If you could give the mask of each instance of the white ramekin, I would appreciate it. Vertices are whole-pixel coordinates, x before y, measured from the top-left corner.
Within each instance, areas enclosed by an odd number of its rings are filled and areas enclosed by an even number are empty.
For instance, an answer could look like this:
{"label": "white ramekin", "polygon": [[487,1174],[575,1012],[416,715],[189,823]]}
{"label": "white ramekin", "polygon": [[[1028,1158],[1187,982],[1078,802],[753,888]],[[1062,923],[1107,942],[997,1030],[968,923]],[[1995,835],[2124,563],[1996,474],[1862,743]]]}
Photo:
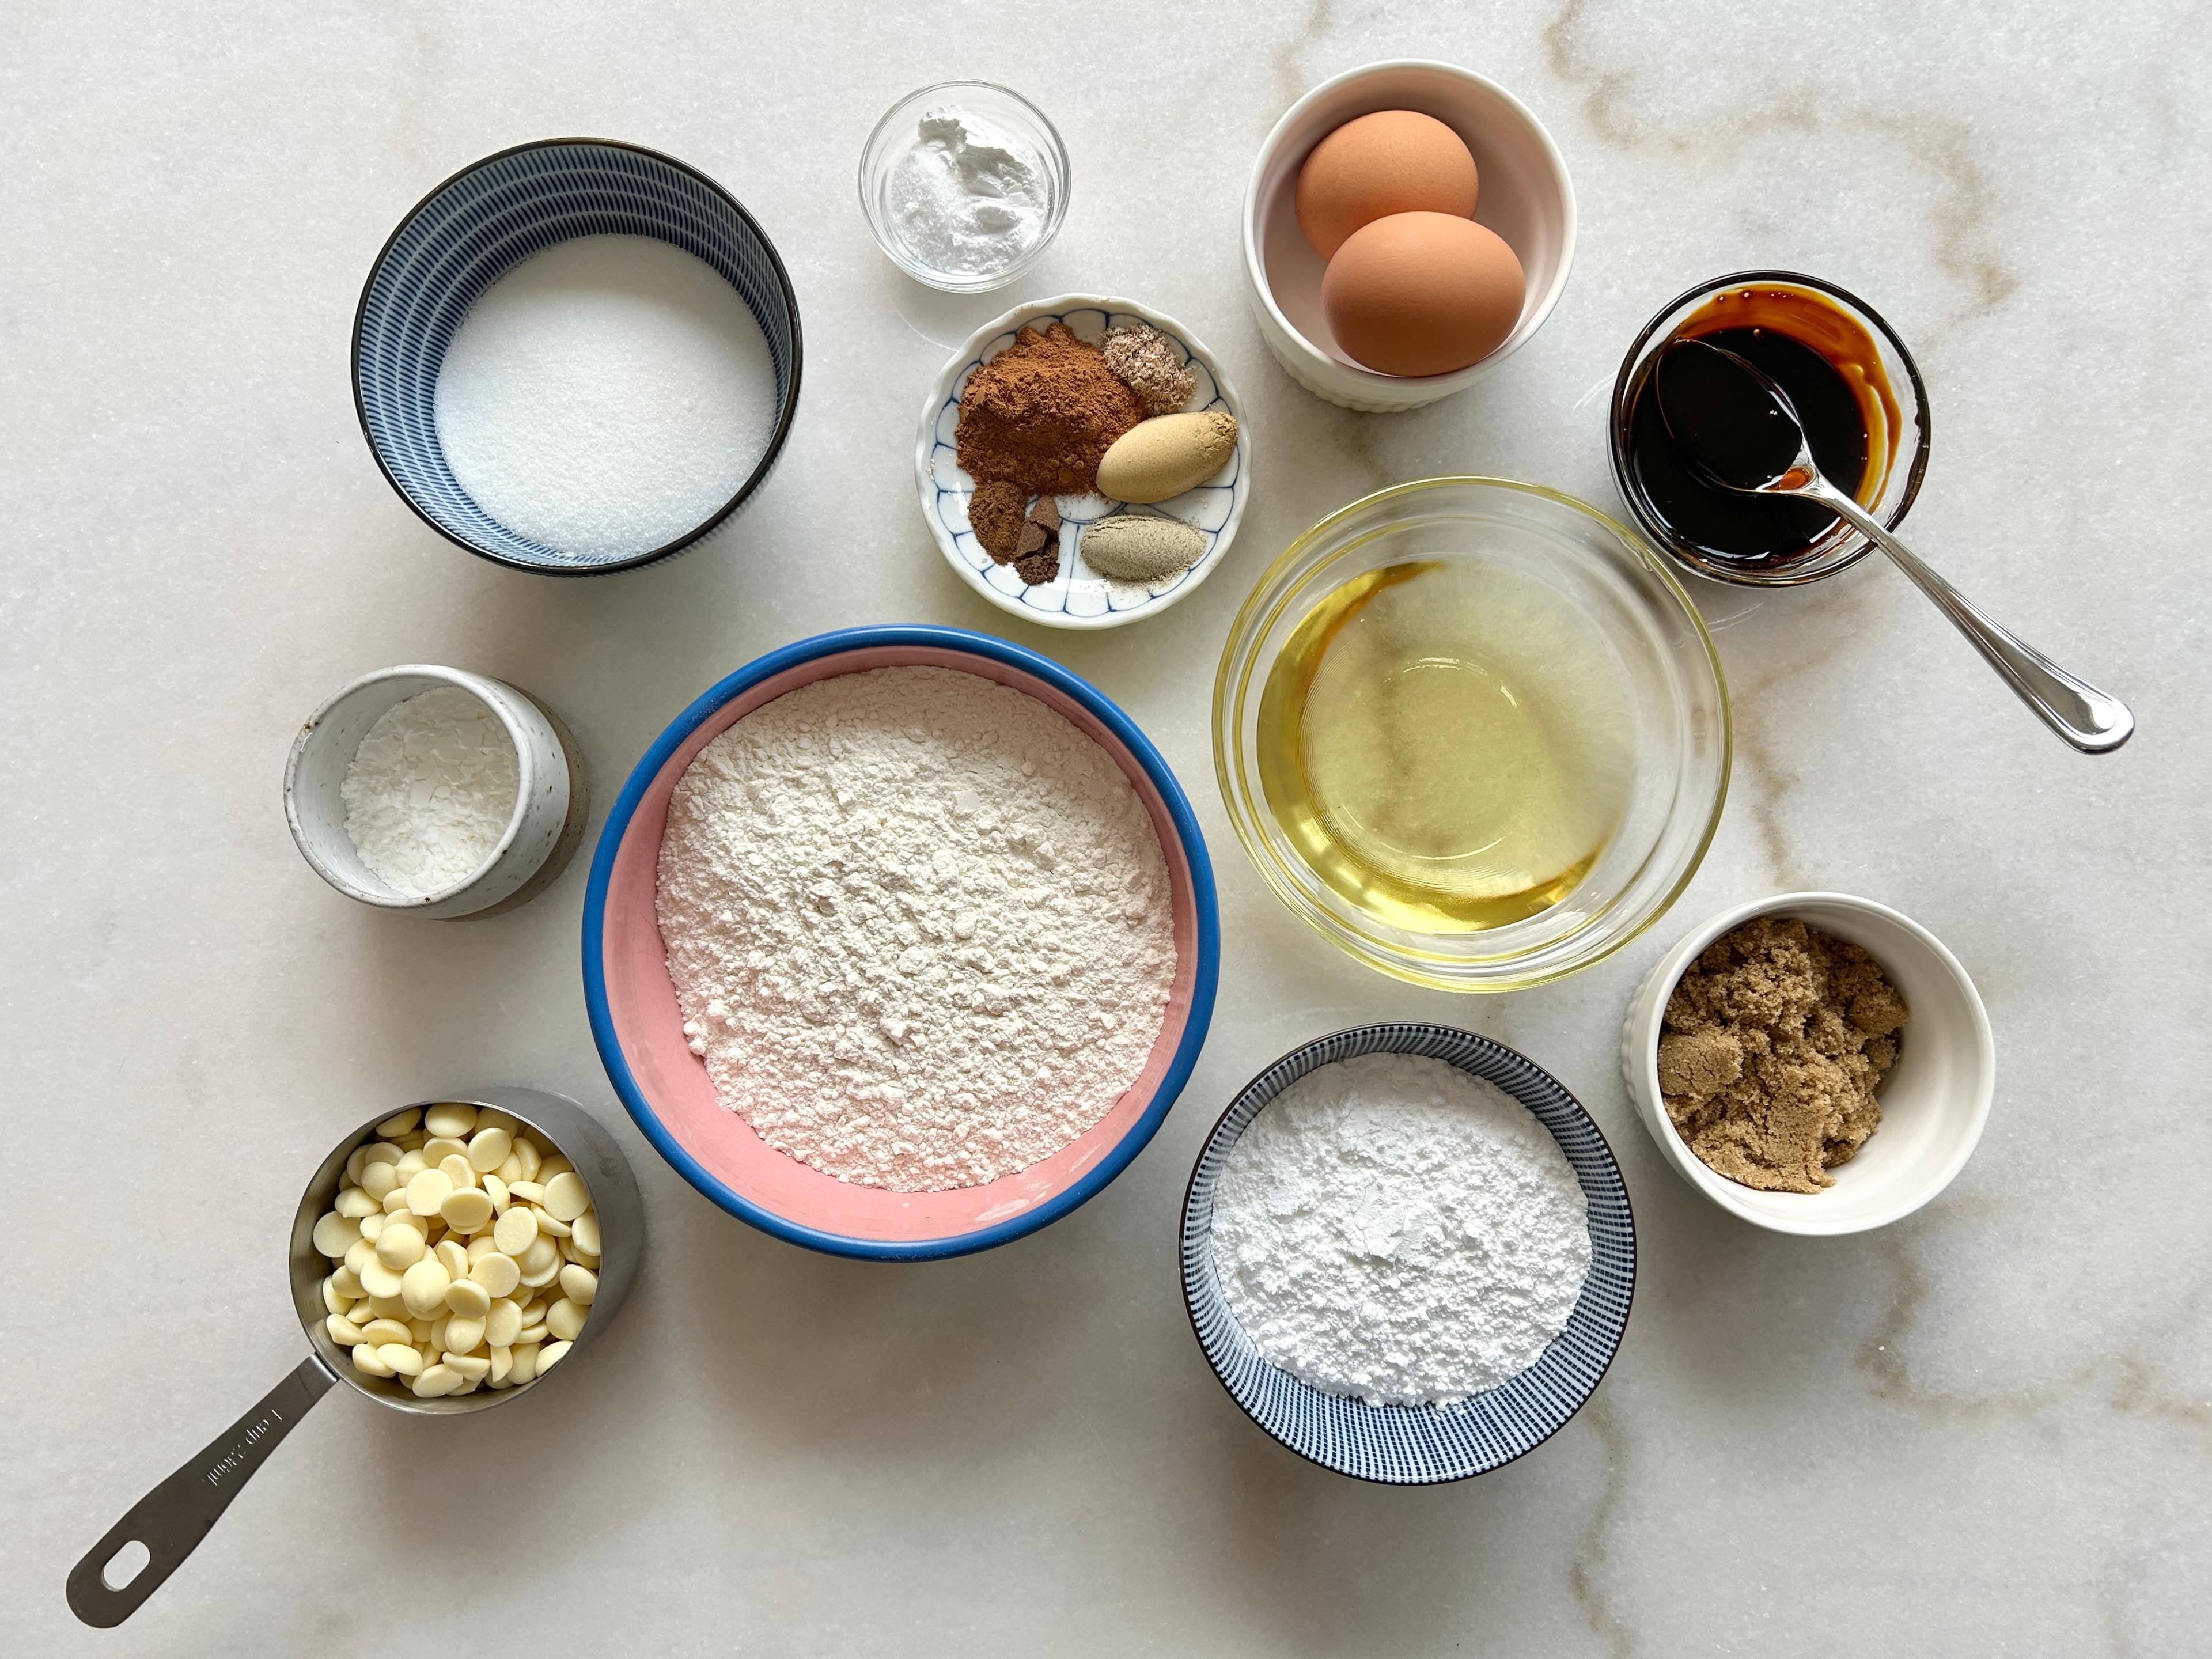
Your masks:
{"label": "white ramekin", "polygon": [[[1293,380],[1327,401],[1363,411],[1389,412],[1419,407],[1464,390],[1525,343],[1547,319],[1565,289],[1577,235],[1575,198],[1564,160],[1543,125],[1517,98],[1483,76],[1440,62],[1409,59],[1376,63],[1346,71],[1313,88],[1285,112],[1262,145],[1250,175],[1243,206],[1243,240],[1245,285],[1262,340]],[[1479,191],[1475,218],[1505,240],[1522,263],[1528,286],[1520,319],[1504,342],[1480,362],[1449,374],[1397,378],[1359,367],[1335,346],[1321,308],[1320,290],[1325,263],[1303,236],[1293,209],[1297,177],[1307,155],[1330,131],[1360,115],[1389,109],[1413,109],[1445,122],[1467,142],[1478,166]]]}
{"label": "white ramekin", "polygon": [[[1931,933],[1893,909],[1870,900],[1833,892],[1796,892],[1747,902],[1725,911],[1686,937],[1656,965],[1632,1000],[1623,1036],[1622,1063],[1628,1091],[1648,1132],[1680,1177],[1727,1212],[1772,1231],[1832,1237],[1878,1228],[1911,1213],[1939,1194],[1964,1166],[1981,1137],[1994,1093],[1994,1043],[1984,1006],[1962,965]],[[1763,1192],[1713,1172],[1686,1146],[1667,1115],[1657,1081],[1656,1051],[1665,1006],[1684,970],[1714,941],[1749,919],[1768,915],[1792,918],[1869,951],[1905,999],[1910,1012],[1897,1064],[1881,1088],[1881,1126],[1851,1160],[1832,1171],[1836,1184],[1817,1194]]]}
{"label": "white ramekin", "polygon": [[[330,885],[351,898],[379,908],[447,920],[518,907],[551,884],[580,842],[589,796],[579,755],[556,720],[530,696],[503,682],[446,666],[418,664],[394,666],[356,678],[325,702],[305,723],[292,744],[284,778],[285,811],[293,836],[306,860]],[[520,774],[516,804],[500,842],[479,867],[454,886],[423,896],[400,892],[368,867],[347,830],[342,782],[362,738],[385,712],[410,697],[441,686],[461,688],[484,703],[500,720],[516,746]]]}

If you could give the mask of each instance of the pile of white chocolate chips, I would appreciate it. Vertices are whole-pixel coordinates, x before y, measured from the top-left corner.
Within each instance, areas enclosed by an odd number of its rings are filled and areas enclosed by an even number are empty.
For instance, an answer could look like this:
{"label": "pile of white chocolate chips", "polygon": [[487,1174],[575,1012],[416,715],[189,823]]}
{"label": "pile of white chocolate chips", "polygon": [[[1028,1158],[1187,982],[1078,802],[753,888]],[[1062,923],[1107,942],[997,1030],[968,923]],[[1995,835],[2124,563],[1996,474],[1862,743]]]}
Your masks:
{"label": "pile of white chocolate chips", "polygon": [[342,1190],[313,1230],[314,1248],[337,1265],[321,1285],[331,1340],[350,1350],[355,1368],[427,1399],[526,1385],[560,1360],[581,1330],[596,1295],[601,1239],[589,1192],[571,1163],[502,1111],[455,1103],[407,1109],[377,1125],[377,1138],[349,1154]]}

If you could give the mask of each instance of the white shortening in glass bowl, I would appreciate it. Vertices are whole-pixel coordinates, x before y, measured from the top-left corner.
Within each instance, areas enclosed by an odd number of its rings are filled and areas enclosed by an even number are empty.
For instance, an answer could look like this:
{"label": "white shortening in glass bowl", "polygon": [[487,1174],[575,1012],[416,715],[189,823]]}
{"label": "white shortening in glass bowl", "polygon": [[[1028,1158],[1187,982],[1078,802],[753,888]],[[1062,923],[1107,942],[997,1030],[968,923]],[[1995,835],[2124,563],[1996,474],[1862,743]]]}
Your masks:
{"label": "white shortening in glass bowl", "polygon": [[[956,353],[939,376],[924,404],[915,450],[917,489],[924,518],[942,554],[967,585],[1004,611],[1047,626],[1093,629],[1120,626],[1164,610],[1196,589],[1219,566],[1236,533],[1250,492],[1251,442],[1240,398],[1206,347],[1180,323],[1121,297],[1066,294],[1015,308],[985,325]],[[1050,582],[1027,587],[1010,564],[996,564],[980,544],[968,520],[968,501],[975,483],[958,465],[956,436],[961,397],[969,375],[1012,344],[1024,325],[1042,330],[1063,321],[1078,337],[1095,344],[1108,328],[1143,322],[1164,335],[1179,350],[1198,381],[1186,411],[1224,410],[1238,422],[1236,451],[1221,472],[1186,493],[1156,505],[1132,507],[1095,494],[1055,497],[1062,519],[1060,572]],[[1190,568],[1146,585],[1111,581],[1081,565],[1077,551],[1082,528],[1100,519],[1124,512],[1165,516],[1194,526],[1206,538],[1206,551]]]}

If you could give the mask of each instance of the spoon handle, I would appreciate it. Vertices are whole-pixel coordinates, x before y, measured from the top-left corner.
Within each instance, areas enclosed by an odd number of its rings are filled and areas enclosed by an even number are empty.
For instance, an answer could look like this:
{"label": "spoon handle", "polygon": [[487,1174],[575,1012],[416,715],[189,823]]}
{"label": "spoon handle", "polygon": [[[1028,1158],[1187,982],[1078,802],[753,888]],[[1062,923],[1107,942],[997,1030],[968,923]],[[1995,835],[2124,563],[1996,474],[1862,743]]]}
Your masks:
{"label": "spoon handle", "polygon": [[1792,493],[1818,501],[1869,538],[1946,616],[2032,710],[2066,742],[2084,753],[2108,753],[2125,743],[2135,731],[2134,715],[2123,701],[2062,669],[1978,608],[1842,492],[1821,482]]}

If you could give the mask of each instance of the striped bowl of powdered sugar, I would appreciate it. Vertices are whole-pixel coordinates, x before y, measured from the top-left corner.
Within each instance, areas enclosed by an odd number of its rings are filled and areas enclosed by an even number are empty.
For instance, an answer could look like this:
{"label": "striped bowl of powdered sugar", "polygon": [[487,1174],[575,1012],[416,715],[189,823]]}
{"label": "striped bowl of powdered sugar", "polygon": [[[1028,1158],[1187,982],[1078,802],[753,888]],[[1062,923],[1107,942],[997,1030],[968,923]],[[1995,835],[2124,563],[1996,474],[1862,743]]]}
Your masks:
{"label": "striped bowl of powdered sugar", "polygon": [[[1302,1456],[1338,1473],[1384,1484],[1432,1484],[1485,1474],[1528,1452],[1565,1425],[1595,1391],[1619,1346],[1630,1312],[1637,1268],[1634,1226],[1625,1184],[1604,1136],[1559,1081],[1515,1051],[1471,1032],[1426,1024],[1386,1024],[1352,1028],[1311,1042],[1276,1061],[1239,1092],[1211,1133],[1194,1165],[1182,1212],[1180,1249],[1185,1303],[1199,1344],[1231,1398],[1267,1432]],[[1565,1327],[1529,1367],[1495,1387],[1451,1404],[1382,1405],[1320,1389],[1269,1362],[1237,1322],[1215,1265],[1214,1219],[1219,1186],[1237,1142],[1249,1126],[1285,1090],[1324,1066],[1377,1053],[1416,1055],[1446,1062],[1517,1100],[1551,1134],[1571,1167],[1587,1206],[1591,1255],[1586,1278]]]}
{"label": "striped bowl of powdered sugar", "polygon": [[[707,175],[666,155],[614,141],[572,137],[526,144],[477,161],[440,185],[403,219],[373,264],[358,306],[351,344],[358,419],[374,458],[396,491],[431,526],[466,550],[507,567],[557,574],[598,574],[640,567],[689,548],[726,522],[760,488],[781,453],[796,412],[802,354],[796,296],[775,248],[747,210]],[[641,270],[612,308],[588,253],[567,291],[499,295],[502,313],[468,356],[470,392],[458,411],[439,390],[448,356],[477,302],[520,264],[567,242],[644,237],[702,263],[691,271]],[[441,422],[466,421],[477,491],[540,509],[496,516],[464,483],[471,458],[450,454]],[[582,374],[593,364],[607,366],[617,385],[532,385],[543,373]],[[594,391],[606,406],[586,409],[603,442],[562,417]],[[681,523],[664,522],[670,496],[696,504]],[[533,316],[548,326],[535,352],[525,336]],[[564,499],[530,501],[532,483]],[[759,340],[730,338],[757,324]]]}

